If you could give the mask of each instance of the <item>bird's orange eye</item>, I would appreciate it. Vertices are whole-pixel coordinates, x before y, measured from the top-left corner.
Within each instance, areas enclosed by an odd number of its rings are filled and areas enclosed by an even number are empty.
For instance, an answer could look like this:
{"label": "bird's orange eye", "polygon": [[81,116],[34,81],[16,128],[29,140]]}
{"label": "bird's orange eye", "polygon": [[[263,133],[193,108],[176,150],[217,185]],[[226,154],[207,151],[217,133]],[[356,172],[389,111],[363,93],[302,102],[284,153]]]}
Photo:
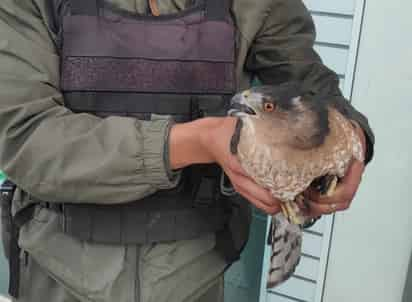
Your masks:
{"label": "bird's orange eye", "polygon": [[264,109],[266,112],[270,112],[274,111],[275,107],[275,105],[273,103],[269,102],[265,102],[264,105]]}

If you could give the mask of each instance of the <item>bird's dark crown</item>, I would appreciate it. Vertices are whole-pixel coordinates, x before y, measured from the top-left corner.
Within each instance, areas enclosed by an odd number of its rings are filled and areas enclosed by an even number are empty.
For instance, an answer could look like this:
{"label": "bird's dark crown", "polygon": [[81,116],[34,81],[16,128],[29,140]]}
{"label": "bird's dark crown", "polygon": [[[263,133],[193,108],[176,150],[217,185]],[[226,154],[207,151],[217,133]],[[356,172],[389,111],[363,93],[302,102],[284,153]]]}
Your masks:
{"label": "bird's dark crown", "polygon": [[[306,141],[301,143],[311,147],[317,146],[322,144],[329,133],[328,104],[326,98],[318,96],[310,91],[305,91],[299,82],[289,82],[278,85],[266,85],[253,87],[250,93],[260,93],[264,99],[265,102],[272,102],[282,111],[286,112],[291,119],[297,132],[305,131],[303,132],[309,136],[303,135],[301,136],[297,133],[296,139],[302,138]],[[299,120],[304,115],[309,113],[313,117],[311,129],[298,129],[300,120]],[[299,98],[298,102],[295,101]]]}
{"label": "bird's dark crown", "polygon": [[295,98],[303,95],[302,86],[297,82],[288,82],[278,85],[265,85],[252,87],[250,91],[253,93],[259,93],[266,97],[268,101],[271,100],[277,103],[276,105],[285,110],[290,110],[292,107],[292,100]]}

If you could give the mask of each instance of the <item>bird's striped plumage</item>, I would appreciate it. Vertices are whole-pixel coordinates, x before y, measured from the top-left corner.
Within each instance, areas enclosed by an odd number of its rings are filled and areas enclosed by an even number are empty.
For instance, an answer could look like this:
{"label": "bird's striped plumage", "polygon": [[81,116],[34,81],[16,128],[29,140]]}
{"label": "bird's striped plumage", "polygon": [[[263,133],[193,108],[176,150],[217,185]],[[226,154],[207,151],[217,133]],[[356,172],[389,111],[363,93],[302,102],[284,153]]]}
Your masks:
{"label": "bird's striped plumage", "polygon": [[[268,281],[268,286],[274,286],[287,279],[294,271],[299,261],[302,241],[302,230],[301,225],[309,219],[295,202],[296,198],[311,185],[314,180],[326,175],[335,175],[339,177],[343,177],[352,159],[363,160],[362,150],[360,141],[351,122],[347,119],[324,99],[317,99],[304,94],[299,85],[294,82],[276,87],[270,86],[257,87],[245,93],[236,96],[233,100],[234,109],[231,113],[241,119],[242,125],[239,129],[236,152],[243,168],[257,183],[266,188],[277,198],[283,202],[288,210],[286,218],[283,212],[273,216],[272,232],[270,236],[272,247],[271,263]],[[265,112],[264,102],[272,102],[275,106],[277,111]],[[248,114],[238,109],[248,107]]]}

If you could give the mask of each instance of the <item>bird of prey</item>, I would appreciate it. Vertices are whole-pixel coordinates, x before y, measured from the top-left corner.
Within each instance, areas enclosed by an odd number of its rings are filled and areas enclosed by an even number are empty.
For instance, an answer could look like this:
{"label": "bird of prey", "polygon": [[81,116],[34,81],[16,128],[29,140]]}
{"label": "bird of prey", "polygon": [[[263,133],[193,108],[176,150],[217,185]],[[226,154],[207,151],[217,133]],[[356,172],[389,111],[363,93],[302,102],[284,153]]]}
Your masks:
{"label": "bird of prey", "polygon": [[273,287],[288,279],[294,271],[300,260],[303,227],[310,219],[300,205],[306,200],[302,193],[310,186],[316,186],[322,193],[329,194],[333,191],[339,178],[343,177],[353,158],[362,161],[363,155],[361,142],[353,124],[345,117],[344,112],[327,101],[327,97],[317,96],[310,92],[305,92],[299,82],[289,82],[274,86],[258,86],[237,94],[232,99],[229,115],[239,118],[231,144],[232,153],[236,154],[244,170],[258,184],[269,190],[273,196],[280,200],[282,211],[272,217],[272,225],[269,237],[272,248],[268,287]]}

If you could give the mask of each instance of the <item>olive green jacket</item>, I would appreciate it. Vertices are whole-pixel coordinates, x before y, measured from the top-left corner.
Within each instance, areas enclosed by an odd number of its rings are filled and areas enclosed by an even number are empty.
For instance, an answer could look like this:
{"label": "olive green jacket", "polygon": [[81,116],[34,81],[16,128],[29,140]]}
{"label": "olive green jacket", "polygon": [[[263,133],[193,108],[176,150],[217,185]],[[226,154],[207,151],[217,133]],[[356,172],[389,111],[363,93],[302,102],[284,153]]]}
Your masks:
{"label": "olive green jacket", "polygon": [[[23,190],[42,200],[59,202],[100,203],[105,202],[120,203],[139,199],[160,189],[166,189],[174,186],[177,178],[170,172],[167,153],[167,140],[170,121],[166,116],[156,116],[150,121],[141,121],[133,118],[113,117],[104,119],[86,114],[75,114],[64,106],[64,99],[59,88],[59,58],[57,49],[55,25],[49,5],[53,0],[27,0],[23,1],[1,0],[0,5],[0,168]],[[367,162],[372,158],[374,138],[366,118],[350,106],[340,93],[336,74],[324,66],[313,48],[315,33],[313,21],[307,9],[300,0],[233,0],[232,10],[238,29],[236,74],[240,89],[248,87],[253,76],[257,76],[264,84],[274,84],[292,79],[301,80],[314,91],[331,94],[330,100],[346,108],[352,118],[358,122],[366,132],[368,141]],[[148,12],[147,0],[110,0],[122,9],[143,14]],[[172,13],[184,8],[190,0],[159,0],[159,9],[162,14]],[[57,6],[62,0],[54,0]]]}

